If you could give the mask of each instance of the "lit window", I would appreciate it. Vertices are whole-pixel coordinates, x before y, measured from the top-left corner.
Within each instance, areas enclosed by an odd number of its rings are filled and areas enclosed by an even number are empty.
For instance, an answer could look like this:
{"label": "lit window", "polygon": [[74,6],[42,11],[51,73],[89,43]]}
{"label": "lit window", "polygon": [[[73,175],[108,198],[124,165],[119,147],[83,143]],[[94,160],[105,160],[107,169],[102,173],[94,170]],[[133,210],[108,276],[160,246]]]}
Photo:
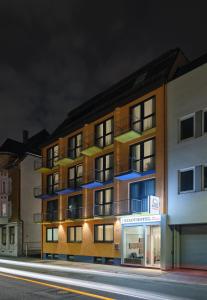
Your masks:
{"label": "lit window", "polygon": [[135,170],[139,172],[143,172],[147,171],[152,170],[155,168],[155,139],[151,139],[144,142],[131,146],[131,169]]}
{"label": "lit window", "polygon": [[155,122],[156,124],[155,117],[155,98],[151,98],[151,99],[145,101],[131,108],[131,125],[132,129],[138,132],[141,132],[152,128],[155,127]]}
{"label": "lit window", "polygon": [[94,215],[99,216],[104,216],[111,215],[113,211],[113,188],[109,188],[109,189],[100,190],[95,192],[95,200]]}
{"label": "lit window", "polygon": [[95,141],[96,145],[100,147],[104,147],[109,145],[113,143],[113,119],[111,118],[97,125],[95,129]]}
{"label": "lit window", "polygon": [[69,227],[68,228],[68,242],[82,242],[82,226],[71,226]]}
{"label": "lit window", "polygon": [[190,169],[186,170],[182,170],[179,172],[180,188],[180,192],[189,192],[194,190],[194,169]]}
{"label": "lit window", "polygon": [[95,165],[96,163],[95,178],[96,180],[102,182],[109,181],[107,180],[112,180],[113,176],[114,169],[113,162],[113,154],[111,153],[97,158],[96,157]]}
{"label": "lit window", "polygon": [[83,180],[83,165],[77,165],[73,167],[68,169],[68,181],[69,187],[73,188],[77,188],[78,187],[82,184]]}
{"label": "lit window", "polygon": [[102,225],[94,225],[94,241],[97,242],[113,242],[114,236],[114,226],[111,224],[106,224]]}
{"label": "lit window", "polygon": [[58,242],[58,228],[56,227],[52,227],[54,228],[47,228],[46,231],[46,242]]}
{"label": "lit window", "polygon": [[59,173],[54,173],[47,176],[47,194],[54,194],[56,190],[57,191],[59,187]]}
{"label": "lit window", "polygon": [[194,116],[190,115],[192,116],[186,117],[185,118],[180,120],[180,140],[183,140],[194,137]]}
{"label": "lit window", "polygon": [[60,146],[56,145],[52,147],[47,150],[47,167],[52,168],[56,165],[55,164],[59,158],[59,147]]}
{"label": "lit window", "polygon": [[70,138],[69,137],[68,144],[68,155],[69,157],[74,159],[79,157],[81,156],[82,144],[82,134],[80,134],[82,133],[78,134]]}

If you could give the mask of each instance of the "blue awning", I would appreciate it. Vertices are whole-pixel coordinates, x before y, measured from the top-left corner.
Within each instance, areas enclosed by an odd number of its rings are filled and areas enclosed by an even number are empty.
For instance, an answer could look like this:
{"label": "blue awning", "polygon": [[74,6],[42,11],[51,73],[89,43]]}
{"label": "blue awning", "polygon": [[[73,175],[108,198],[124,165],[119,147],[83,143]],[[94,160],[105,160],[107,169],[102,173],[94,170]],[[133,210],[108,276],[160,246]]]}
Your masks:
{"label": "blue awning", "polygon": [[91,189],[103,186],[104,184],[102,182],[94,181],[92,182],[91,182],[81,185],[82,188]]}
{"label": "blue awning", "polygon": [[128,180],[135,179],[141,177],[141,173],[131,170],[126,172],[125,172],[118,174],[120,175],[115,176],[115,179],[123,181]]}
{"label": "blue awning", "polygon": [[56,194],[61,195],[69,194],[76,191],[76,189],[72,188],[67,188],[60,190],[56,191]]}

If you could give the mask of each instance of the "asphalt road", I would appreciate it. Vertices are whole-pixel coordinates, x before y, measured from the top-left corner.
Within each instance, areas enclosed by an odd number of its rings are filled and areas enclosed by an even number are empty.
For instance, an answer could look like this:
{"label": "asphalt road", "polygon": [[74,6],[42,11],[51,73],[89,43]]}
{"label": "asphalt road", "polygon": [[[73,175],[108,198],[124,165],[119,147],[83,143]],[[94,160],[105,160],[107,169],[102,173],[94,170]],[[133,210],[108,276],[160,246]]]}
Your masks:
{"label": "asphalt road", "polygon": [[123,299],[168,300],[193,299],[198,300],[207,300],[207,283],[202,283],[190,281],[173,281],[163,277],[153,276],[155,277],[124,274],[120,274],[89,270],[82,270],[70,268],[65,269],[63,268],[52,269],[45,265],[13,265],[12,262],[8,263],[4,263],[0,262],[0,300],[31,300],[62,299],[100,299],[104,300],[115,299]]}

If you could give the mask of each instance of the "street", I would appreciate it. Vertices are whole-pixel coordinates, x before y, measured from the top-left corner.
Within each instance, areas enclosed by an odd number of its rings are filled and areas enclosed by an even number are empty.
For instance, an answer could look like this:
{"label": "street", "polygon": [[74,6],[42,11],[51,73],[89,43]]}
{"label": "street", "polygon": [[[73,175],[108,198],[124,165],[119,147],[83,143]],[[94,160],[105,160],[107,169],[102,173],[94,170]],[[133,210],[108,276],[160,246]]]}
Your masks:
{"label": "street", "polygon": [[118,299],[138,299],[161,300],[195,299],[202,300],[206,299],[207,287],[207,278],[204,277],[188,276],[180,274],[152,272],[145,275],[128,271],[126,272],[124,268],[116,268],[112,267],[107,270],[107,267],[103,270],[87,268],[87,264],[83,267],[77,267],[54,264],[50,262],[46,263],[37,262],[28,262],[0,259],[0,299],[4,300],[8,300],[36,299],[40,300],[45,299]]}

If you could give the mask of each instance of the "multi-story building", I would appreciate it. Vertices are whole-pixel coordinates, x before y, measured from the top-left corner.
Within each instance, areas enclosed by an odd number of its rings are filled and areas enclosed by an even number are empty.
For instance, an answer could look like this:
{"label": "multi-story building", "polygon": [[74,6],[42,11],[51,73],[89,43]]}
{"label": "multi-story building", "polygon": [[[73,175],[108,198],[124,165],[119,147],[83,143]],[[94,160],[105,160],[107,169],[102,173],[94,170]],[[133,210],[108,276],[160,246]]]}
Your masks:
{"label": "multi-story building", "polygon": [[7,139],[0,148],[0,255],[11,256],[28,255],[40,253],[41,243],[41,226],[35,226],[33,219],[33,214],[41,211],[41,201],[35,198],[33,194],[33,185],[41,183],[41,176],[34,171],[34,160],[39,159],[41,162],[40,151],[40,144],[46,140],[49,136],[47,132],[43,130],[37,134],[30,138],[28,138],[26,130],[24,133],[24,140],[22,143],[11,139]]}
{"label": "multi-story building", "polygon": [[177,78],[168,83],[167,89],[168,145],[168,220],[169,225],[167,238],[169,247],[168,254],[168,261],[169,267],[200,268],[207,269],[207,258],[206,254],[207,244],[207,55],[204,55],[186,66],[180,69],[177,74]]}
{"label": "multi-story building", "polygon": [[166,82],[171,79],[178,67],[186,63],[186,59],[180,50],[176,49],[166,53],[103,93],[95,97],[69,113],[67,118],[54,132],[49,141],[42,149],[42,164],[34,166],[42,175],[42,187],[35,188],[35,196],[42,199],[42,215],[35,215],[36,222],[42,222],[43,239],[42,244],[43,257],[83,261],[160,267],[160,261],[164,269],[165,251],[165,238],[166,221],[165,176],[165,114]]}

